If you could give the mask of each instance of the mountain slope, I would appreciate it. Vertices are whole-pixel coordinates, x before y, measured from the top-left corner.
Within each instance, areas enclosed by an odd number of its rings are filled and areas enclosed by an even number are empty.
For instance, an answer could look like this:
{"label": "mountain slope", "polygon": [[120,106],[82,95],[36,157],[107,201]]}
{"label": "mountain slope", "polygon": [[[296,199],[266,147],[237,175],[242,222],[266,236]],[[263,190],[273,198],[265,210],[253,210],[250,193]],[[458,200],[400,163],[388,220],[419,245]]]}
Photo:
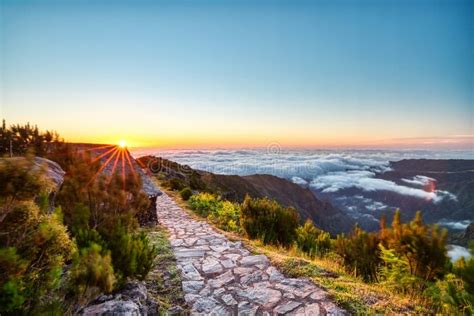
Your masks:
{"label": "mountain slope", "polygon": [[151,156],[146,156],[136,159],[142,166],[146,166],[151,170],[168,180],[173,179],[178,179],[188,186],[192,188],[219,194],[225,199],[237,202],[242,202],[246,194],[254,198],[259,198],[266,197],[273,199],[286,206],[291,206],[297,209],[300,215],[301,220],[311,219],[316,225],[333,234],[349,231],[353,225],[353,220],[348,216],[328,202],[319,200],[309,189],[300,186],[288,180],[274,176],[263,174],[246,176],[230,175],[221,175],[193,169],[168,160]]}

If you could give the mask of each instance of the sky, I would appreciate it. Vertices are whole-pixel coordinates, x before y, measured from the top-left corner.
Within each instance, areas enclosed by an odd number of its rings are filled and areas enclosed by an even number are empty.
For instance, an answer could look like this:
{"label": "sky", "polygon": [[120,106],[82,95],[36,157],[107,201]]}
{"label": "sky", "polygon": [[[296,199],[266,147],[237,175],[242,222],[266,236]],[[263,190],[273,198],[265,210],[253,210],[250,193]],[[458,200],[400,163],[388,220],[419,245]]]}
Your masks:
{"label": "sky", "polygon": [[0,0],[0,115],[10,123],[33,123],[44,129],[55,129],[69,141],[111,143],[124,139],[131,146],[151,146],[168,148],[277,146],[290,147],[317,147],[474,148],[474,1],[404,1],[298,1],[208,1],[105,1],[66,1]]}

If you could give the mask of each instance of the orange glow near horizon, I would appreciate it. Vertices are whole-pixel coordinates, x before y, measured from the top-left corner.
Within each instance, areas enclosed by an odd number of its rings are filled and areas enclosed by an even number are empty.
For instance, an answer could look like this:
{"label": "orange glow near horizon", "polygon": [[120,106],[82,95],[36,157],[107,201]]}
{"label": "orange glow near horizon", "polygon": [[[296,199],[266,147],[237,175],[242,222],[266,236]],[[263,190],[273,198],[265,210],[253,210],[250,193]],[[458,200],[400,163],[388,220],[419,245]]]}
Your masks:
{"label": "orange glow near horizon", "polygon": [[172,137],[165,135],[166,136],[146,137],[137,137],[129,136],[127,141],[122,140],[117,141],[115,137],[76,137],[66,138],[66,141],[82,143],[103,144],[117,144],[116,146],[122,149],[131,148],[193,149],[231,148],[258,148],[267,147],[274,143],[283,148],[316,148],[326,148],[330,149],[347,148],[387,148],[391,149],[416,148],[468,148],[474,146],[474,136],[464,137],[423,138],[377,139],[373,139],[366,137],[309,137],[311,136],[300,137],[288,135],[277,137],[272,137],[261,135],[246,135],[242,137],[227,135],[214,136],[206,135],[201,137],[198,135],[187,137],[183,135]]}

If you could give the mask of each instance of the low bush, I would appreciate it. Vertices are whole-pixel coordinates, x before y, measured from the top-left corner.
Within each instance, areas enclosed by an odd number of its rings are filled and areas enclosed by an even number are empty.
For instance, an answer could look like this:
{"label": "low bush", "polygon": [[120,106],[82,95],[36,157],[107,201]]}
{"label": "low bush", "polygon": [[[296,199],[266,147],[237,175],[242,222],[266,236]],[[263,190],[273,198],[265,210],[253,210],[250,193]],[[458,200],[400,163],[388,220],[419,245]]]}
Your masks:
{"label": "low bush", "polygon": [[341,256],[346,270],[356,276],[360,276],[364,281],[377,281],[377,273],[382,262],[380,255],[380,250],[378,246],[380,241],[377,234],[365,232],[357,225],[353,231],[348,236],[342,235],[337,236],[335,243],[335,252]]}
{"label": "low bush", "polygon": [[432,281],[442,278],[447,270],[446,268],[449,263],[446,246],[447,230],[440,231],[436,225],[425,225],[422,220],[421,213],[417,212],[415,218],[410,222],[404,224],[400,223],[400,213],[398,210],[395,215],[390,228],[385,227],[384,220],[379,234],[380,241],[385,248],[389,249],[393,249],[395,254],[406,259],[408,264],[409,272],[412,275],[427,281]]}
{"label": "low bush", "polygon": [[212,213],[216,213],[216,209],[221,201],[219,197],[209,193],[203,192],[192,196],[189,200],[189,204],[191,208],[201,216],[206,217]]}
{"label": "low bush", "polygon": [[112,291],[116,281],[112,264],[111,256],[109,251],[104,251],[100,245],[92,243],[87,247],[82,248],[79,253],[75,256],[70,273],[71,286],[73,291],[80,299],[83,303],[88,301],[101,293],[107,293]]}
{"label": "low bush", "polygon": [[326,232],[315,227],[312,221],[308,219],[303,226],[298,227],[296,230],[296,244],[299,249],[311,257],[319,256],[319,257],[323,256],[330,250],[331,246],[331,241],[329,233]]}
{"label": "low bush", "polygon": [[240,207],[238,204],[227,201],[222,201],[218,196],[208,193],[200,193],[190,197],[189,202],[190,207],[197,213],[202,216],[207,218],[214,223],[220,228],[227,231],[238,231],[240,228]]}
{"label": "low bush", "polygon": [[157,253],[156,247],[152,245],[145,233],[128,233],[126,229],[120,225],[116,227],[112,237],[108,243],[108,247],[111,251],[113,266],[116,273],[117,277],[121,283],[128,277],[134,277],[140,280],[143,280],[151,269]]}
{"label": "low bush", "polygon": [[180,191],[180,195],[183,200],[185,201],[189,200],[189,199],[193,194],[192,190],[188,187],[185,188]]}
{"label": "low bush", "polygon": [[465,286],[466,284],[461,278],[451,273],[447,273],[443,279],[438,280],[423,292],[426,296],[431,298],[432,304],[432,309],[443,315],[474,315],[474,294],[467,291]]}
{"label": "low bush", "polygon": [[391,249],[387,249],[381,244],[379,244],[380,252],[380,256],[383,263],[380,267],[378,277],[380,282],[390,289],[396,292],[411,295],[423,292],[425,281],[424,280],[410,273],[410,264],[406,257],[402,257],[395,253],[395,250]]}
{"label": "low bush", "polygon": [[169,189],[175,191],[179,191],[185,188],[186,187],[186,183],[182,180],[178,178],[173,178],[169,180],[165,183],[165,184]]}
{"label": "low bush", "polygon": [[217,205],[213,212],[208,215],[208,218],[212,221],[217,224],[218,227],[227,231],[238,231],[240,226],[239,220],[240,218],[240,205],[236,204],[229,201],[220,201]]}
{"label": "low bush", "polygon": [[267,198],[259,199],[252,199],[247,195],[241,207],[241,216],[240,221],[242,227],[248,236],[253,239],[261,239],[264,244],[277,244],[285,246],[289,245],[295,240],[296,230],[298,226],[298,215],[295,209],[290,207],[286,208],[275,201]]}
{"label": "low bush", "polygon": [[10,314],[25,313],[34,314],[39,313],[58,299],[62,268],[67,261],[71,259],[76,250],[76,246],[70,238],[66,228],[63,224],[61,211],[59,207],[51,214],[37,204],[35,200],[39,201],[43,206],[49,203],[45,196],[54,185],[51,181],[44,177],[43,170],[34,166],[32,157],[0,160],[0,229],[1,233],[0,244],[0,314]]}

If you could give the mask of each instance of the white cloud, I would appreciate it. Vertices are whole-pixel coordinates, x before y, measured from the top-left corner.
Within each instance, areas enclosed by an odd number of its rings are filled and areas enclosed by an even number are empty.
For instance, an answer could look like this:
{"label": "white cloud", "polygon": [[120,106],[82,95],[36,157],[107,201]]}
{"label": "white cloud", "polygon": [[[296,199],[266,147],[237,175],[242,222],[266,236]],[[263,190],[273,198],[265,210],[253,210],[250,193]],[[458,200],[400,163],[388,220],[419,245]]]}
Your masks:
{"label": "white cloud", "polygon": [[438,203],[446,197],[455,198],[452,194],[446,191],[437,190],[430,192],[420,189],[399,185],[392,181],[382,179],[374,178],[375,173],[368,171],[349,171],[345,172],[334,172],[324,175],[316,177],[311,183],[310,186],[326,193],[336,192],[342,189],[346,189],[352,187],[360,189],[367,192],[378,191],[391,191],[402,195],[415,197],[431,201]]}
{"label": "white cloud", "polygon": [[461,246],[455,245],[448,245],[448,257],[450,257],[451,261],[454,262],[461,258],[461,257],[465,257],[467,259],[471,257],[471,255],[467,248]]}
{"label": "white cloud", "polygon": [[431,183],[436,182],[436,179],[429,177],[421,175],[416,175],[411,179],[407,179],[403,178],[402,181],[406,183],[418,186],[422,186],[422,187],[430,184]]}
{"label": "white cloud", "polygon": [[470,220],[456,221],[452,221],[444,220],[439,221],[438,224],[452,229],[459,230],[464,230],[468,227],[471,222]]}
{"label": "white cloud", "polygon": [[305,180],[299,177],[295,177],[297,176],[291,178],[292,182],[301,186],[307,186],[308,184],[309,183]]}
{"label": "white cloud", "polygon": [[[306,185],[306,179],[312,179],[310,186],[327,193],[336,192],[344,188],[355,187],[367,192],[381,190],[396,192],[400,194],[430,200],[437,203],[444,198],[457,198],[449,192],[437,190],[433,192],[428,192],[419,188],[400,185],[390,181],[374,178],[375,173],[389,170],[390,161],[395,161],[410,158],[447,158],[472,157],[472,152],[460,153],[424,151],[389,151],[367,150],[282,150],[278,152],[270,152],[265,149],[213,150],[174,150],[160,151],[148,149],[134,152],[135,156],[150,154],[163,157],[180,163],[189,165],[193,168],[221,174],[249,175],[254,174],[269,174],[289,179],[298,184]],[[421,186],[432,178],[418,175],[411,179],[402,179],[406,184]]]}

